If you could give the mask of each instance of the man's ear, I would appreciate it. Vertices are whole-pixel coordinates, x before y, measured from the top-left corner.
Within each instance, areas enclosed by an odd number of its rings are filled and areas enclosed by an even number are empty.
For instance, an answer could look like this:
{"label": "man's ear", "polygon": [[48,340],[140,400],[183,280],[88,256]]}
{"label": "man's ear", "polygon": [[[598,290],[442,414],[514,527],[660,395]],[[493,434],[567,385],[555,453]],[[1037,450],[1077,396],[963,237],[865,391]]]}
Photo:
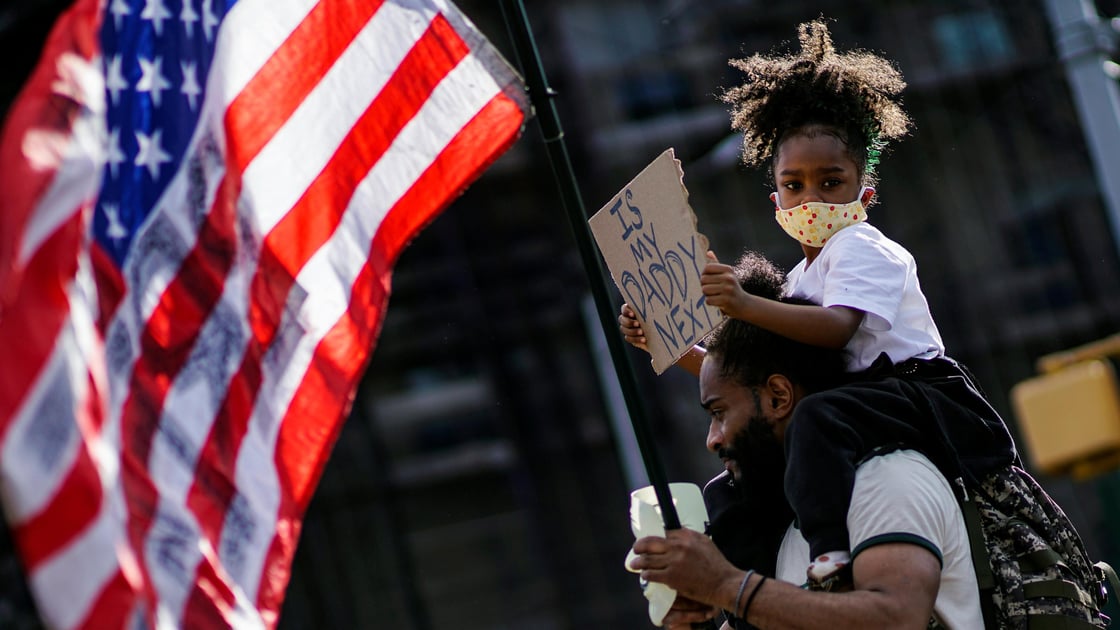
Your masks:
{"label": "man's ear", "polygon": [[781,374],[772,374],[765,383],[766,392],[769,399],[770,413],[771,417],[778,419],[791,415],[796,402],[796,392],[793,383],[785,376]]}
{"label": "man's ear", "polygon": [[779,440],[784,440],[785,431],[792,418],[794,408],[797,402],[797,392],[792,382],[782,374],[774,374],[769,377],[764,386],[764,394],[768,401],[763,412],[768,424],[770,424],[775,436]]}

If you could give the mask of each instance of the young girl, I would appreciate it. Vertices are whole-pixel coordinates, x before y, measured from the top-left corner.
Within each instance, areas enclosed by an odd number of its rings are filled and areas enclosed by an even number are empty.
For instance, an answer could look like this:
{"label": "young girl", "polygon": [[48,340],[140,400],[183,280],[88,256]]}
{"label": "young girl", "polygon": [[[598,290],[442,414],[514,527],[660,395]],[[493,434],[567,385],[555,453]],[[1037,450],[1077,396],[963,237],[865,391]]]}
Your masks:
{"label": "young girl", "polygon": [[[811,305],[788,304],[744,292],[731,266],[720,264],[712,253],[700,279],[708,302],[727,314],[803,343],[844,349],[849,357],[850,383],[810,396],[800,403],[786,436],[787,465],[784,489],[811,550],[810,583],[820,583],[839,573],[851,559],[845,522],[857,465],[876,448],[901,444],[924,451],[951,480],[961,475],[974,479],[1018,461],[1014,444],[1006,426],[959,364],[949,359],[920,287],[912,254],[865,221],[874,196],[875,164],[888,141],[904,136],[910,123],[897,100],[906,83],[887,60],[866,52],[836,53],[823,19],[799,26],[799,54],[734,60],[731,64],[746,73],[746,83],[723,94],[732,107],[732,126],[744,134],[744,163],[755,168],[770,161],[775,219],[785,232],[800,243],[805,257],[786,277],[785,294],[809,300]],[[631,344],[645,349],[645,337],[632,311],[624,304],[620,318],[621,331]],[[697,346],[677,364],[696,374],[704,350]]]}

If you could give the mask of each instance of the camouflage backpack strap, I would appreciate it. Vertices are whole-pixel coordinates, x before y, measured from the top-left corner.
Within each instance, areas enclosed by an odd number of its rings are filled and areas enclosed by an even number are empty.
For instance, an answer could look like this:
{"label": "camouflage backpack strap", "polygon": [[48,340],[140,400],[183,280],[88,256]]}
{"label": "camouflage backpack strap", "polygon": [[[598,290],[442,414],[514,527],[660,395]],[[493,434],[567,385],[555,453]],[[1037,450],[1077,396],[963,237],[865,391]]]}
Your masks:
{"label": "camouflage backpack strap", "polygon": [[985,628],[998,628],[998,614],[995,608],[994,597],[996,590],[995,576],[992,570],[990,555],[986,542],[987,538],[982,526],[979,509],[969,494],[961,477],[954,480],[954,489],[960,504],[969,542],[970,550],[980,594],[980,602]]}
{"label": "camouflage backpack strap", "polygon": [[[979,514],[980,533],[988,555],[988,567],[994,582],[991,599],[997,618],[994,624],[986,617],[986,627],[1031,630],[1050,630],[1104,628],[1108,619],[1099,613],[1105,599],[1103,588],[1104,570],[1093,566],[1078,534],[1063,512],[1025,471],[1013,467],[989,475],[973,490],[971,498]],[[980,563],[976,563],[980,581]]]}

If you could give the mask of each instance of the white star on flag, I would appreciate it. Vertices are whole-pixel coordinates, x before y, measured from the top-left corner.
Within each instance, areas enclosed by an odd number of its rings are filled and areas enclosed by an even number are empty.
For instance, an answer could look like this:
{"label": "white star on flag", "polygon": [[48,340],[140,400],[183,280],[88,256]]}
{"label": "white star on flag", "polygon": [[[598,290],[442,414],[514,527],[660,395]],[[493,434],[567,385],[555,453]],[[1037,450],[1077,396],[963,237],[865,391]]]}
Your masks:
{"label": "white star on flag", "polygon": [[119,214],[119,207],[117,204],[105,203],[101,206],[107,218],[109,223],[107,230],[107,235],[111,238],[118,240],[127,236],[128,232],[120,221]]}
{"label": "white star on flag", "polygon": [[113,105],[117,105],[119,100],[120,93],[130,87],[125,79],[122,72],[122,59],[121,55],[114,55],[107,62],[105,82],[106,88],[109,91],[111,99]]}
{"label": "white star on flag", "polygon": [[120,31],[121,27],[121,20],[132,13],[126,0],[112,0],[112,4],[109,12],[113,15],[114,25],[117,31]]}
{"label": "white star on flag", "polygon": [[158,129],[150,135],[137,131],[136,137],[139,148],[135,160],[135,165],[147,168],[153,179],[158,179],[161,164],[171,161],[171,156],[163,150],[161,144],[162,130]]}
{"label": "white star on flag", "polygon": [[121,147],[120,134],[120,129],[115,127],[109,131],[107,142],[107,152],[106,159],[111,175],[115,179],[118,175],[119,167],[127,158]]}
{"label": "white star on flag", "polygon": [[157,36],[162,35],[162,29],[163,21],[172,17],[171,13],[167,9],[163,4],[163,0],[146,0],[146,4],[140,15],[141,19],[151,20]]}
{"label": "white star on flag", "polygon": [[202,8],[203,12],[202,19],[204,31],[207,41],[212,41],[214,34],[214,28],[218,25],[219,21],[218,17],[213,13],[212,0],[203,0]]}
{"label": "white star on flag", "polygon": [[137,92],[150,92],[153,104],[157,107],[160,106],[162,91],[168,89],[172,86],[161,73],[162,69],[162,58],[157,56],[154,60],[148,60],[141,57],[138,60],[141,70],[141,76],[136,85]]}
{"label": "white star on flag", "polygon": [[202,91],[197,79],[197,64],[193,62],[183,62],[181,65],[183,80],[180,92],[187,97],[189,106],[192,111],[196,109],[198,97]]}
{"label": "white star on flag", "polygon": [[180,15],[180,19],[184,25],[185,31],[188,37],[193,37],[193,32],[194,24],[199,21],[199,15],[193,8],[193,0],[184,0],[182,9]]}

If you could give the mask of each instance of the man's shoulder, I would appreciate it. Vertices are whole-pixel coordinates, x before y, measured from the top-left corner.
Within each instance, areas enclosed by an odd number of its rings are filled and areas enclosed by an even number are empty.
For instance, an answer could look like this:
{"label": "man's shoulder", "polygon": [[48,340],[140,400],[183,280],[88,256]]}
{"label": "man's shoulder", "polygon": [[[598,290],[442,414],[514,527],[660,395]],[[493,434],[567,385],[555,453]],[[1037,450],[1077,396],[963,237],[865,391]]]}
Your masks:
{"label": "man's shoulder", "polygon": [[941,579],[934,611],[937,618],[948,628],[975,628],[983,626],[978,587],[968,534],[959,503],[950,483],[924,454],[910,450],[900,450],[869,459],[858,468],[848,522],[853,559],[872,546],[887,543],[906,543],[925,548],[942,562]]}
{"label": "man's shoulder", "polygon": [[960,536],[956,530],[960,512],[959,505],[949,483],[926,456],[914,450],[897,450],[868,459],[857,468],[848,518],[848,524],[853,552],[893,538],[911,537],[940,557],[949,538]]}
{"label": "man's shoulder", "polygon": [[[870,457],[860,463],[857,469],[857,476],[892,477],[898,474],[899,470],[909,470],[922,477],[932,477],[942,481],[947,489],[951,490],[944,478],[932,461],[921,452],[910,449],[900,448]],[[903,477],[894,480],[905,484],[907,479]]]}

